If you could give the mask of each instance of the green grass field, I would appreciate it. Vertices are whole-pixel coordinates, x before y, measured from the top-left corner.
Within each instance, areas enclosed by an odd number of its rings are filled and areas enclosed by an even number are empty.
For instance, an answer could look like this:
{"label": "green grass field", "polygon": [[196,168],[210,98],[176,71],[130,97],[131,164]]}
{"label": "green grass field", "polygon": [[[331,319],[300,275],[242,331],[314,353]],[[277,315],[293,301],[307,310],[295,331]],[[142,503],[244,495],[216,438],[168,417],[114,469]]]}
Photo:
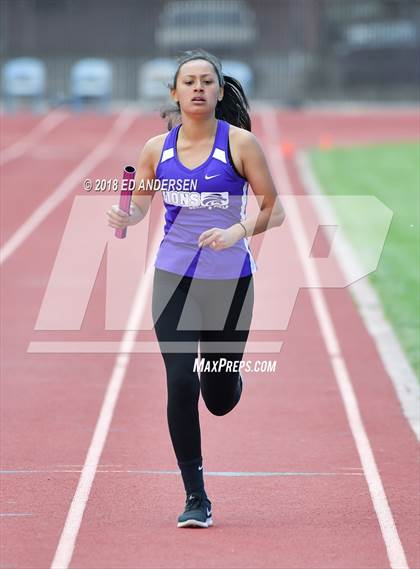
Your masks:
{"label": "green grass field", "polygon": [[[386,317],[393,326],[404,350],[418,377],[420,371],[419,334],[420,302],[420,253],[419,246],[420,174],[419,170],[420,158],[420,143],[395,143],[326,150],[311,150],[310,155],[311,164],[325,193],[331,195],[374,195],[393,211],[393,217],[377,269],[368,276],[374,286],[382,303]],[[361,251],[360,232],[357,226],[357,217],[350,212],[340,211],[339,217],[356,252]],[[369,238],[369,231],[375,231],[375,219],[370,227],[363,229],[363,239]]]}

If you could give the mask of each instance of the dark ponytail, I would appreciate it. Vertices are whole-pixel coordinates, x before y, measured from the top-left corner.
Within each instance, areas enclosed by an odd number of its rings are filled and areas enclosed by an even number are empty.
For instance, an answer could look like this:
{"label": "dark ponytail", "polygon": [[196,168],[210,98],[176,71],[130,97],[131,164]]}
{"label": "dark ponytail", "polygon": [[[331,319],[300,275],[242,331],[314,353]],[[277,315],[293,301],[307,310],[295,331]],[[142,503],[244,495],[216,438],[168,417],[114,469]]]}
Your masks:
{"label": "dark ponytail", "polygon": [[[217,103],[215,111],[216,118],[223,120],[235,126],[251,131],[251,120],[249,114],[249,103],[245,94],[242,86],[238,80],[223,74],[221,62],[218,58],[206,51],[201,49],[198,49],[184,52],[178,61],[178,66],[172,84],[167,85],[171,89],[175,88],[180,68],[186,62],[197,59],[204,59],[212,64],[218,77],[219,85],[224,87],[224,95],[222,100]],[[168,130],[180,122],[181,116],[179,103],[161,109],[160,116],[168,121]]]}
{"label": "dark ponytail", "polygon": [[245,130],[251,131],[251,120],[248,112],[249,108],[249,104],[241,83],[234,78],[227,75],[223,75],[224,83],[224,95],[222,100],[217,103],[215,113],[216,117]]}

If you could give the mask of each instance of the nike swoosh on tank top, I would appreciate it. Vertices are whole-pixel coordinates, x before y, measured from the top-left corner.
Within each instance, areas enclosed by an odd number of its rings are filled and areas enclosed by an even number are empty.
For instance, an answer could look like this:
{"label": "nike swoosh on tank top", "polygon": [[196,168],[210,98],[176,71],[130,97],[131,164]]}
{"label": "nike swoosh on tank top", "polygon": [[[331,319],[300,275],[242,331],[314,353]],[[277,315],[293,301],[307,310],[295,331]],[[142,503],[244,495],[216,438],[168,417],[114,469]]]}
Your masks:
{"label": "nike swoosh on tank top", "polygon": [[164,236],[155,259],[155,266],[160,269],[196,278],[209,279],[233,279],[249,275],[255,272],[257,268],[246,238],[241,238],[231,247],[217,251],[208,246],[202,248],[198,247],[198,239],[202,232],[213,227],[225,229],[245,218],[248,192],[248,182],[235,171],[229,159],[229,122],[218,119],[216,134],[212,150],[206,161],[194,169],[186,168],[178,159],[176,145],[180,124],[173,128],[166,137],[156,171],[156,179],[160,180],[161,192],[165,207],[165,217]]}

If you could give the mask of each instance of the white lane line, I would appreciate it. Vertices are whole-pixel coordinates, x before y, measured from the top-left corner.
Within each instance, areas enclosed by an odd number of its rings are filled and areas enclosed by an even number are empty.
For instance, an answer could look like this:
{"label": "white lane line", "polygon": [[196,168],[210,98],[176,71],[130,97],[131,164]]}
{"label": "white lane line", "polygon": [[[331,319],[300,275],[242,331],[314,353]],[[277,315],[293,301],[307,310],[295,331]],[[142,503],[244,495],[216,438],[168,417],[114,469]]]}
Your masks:
{"label": "white lane line", "polygon": [[[417,380],[416,375],[407,358],[392,327],[385,317],[381,302],[374,288],[370,283],[368,278],[362,278],[348,287],[355,300],[367,328],[375,343],[386,370],[391,379],[402,408],[403,412],[418,440],[420,440],[420,386]],[[314,205],[321,221],[328,219],[329,224],[336,216],[311,167],[308,155],[303,151],[299,151],[296,162],[301,175],[301,180],[308,194],[317,195]],[[353,248],[348,240],[343,235],[336,247],[337,254],[336,259],[341,269],[344,274],[362,274],[357,257]]]}
{"label": "white lane line", "polygon": [[[81,464],[59,464],[54,466],[57,468],[77,468],[85,466],[85,464],[81,465]],[[117,464],[100,464],[99,463],[98,468],[103,468],[107,467],[107,468],[111,467],[116,468],[122,468],[123,465]]]}
{"label": "white lane line", "polygon": [[28,513],[0,513],[0,517],[16,517],[27,516],[31,516],[34,514]]}
{"label": "white lane line", "polygon": [[[27,353],[120,353],[120,343],[116,341],[33,341],[29,343]],[[247,353],[279,353],[283,343],[279,342],[263,341],[259,342],[250,340],[247,344]],[[160,353],[161,349],[157,341],[140,341],[134,343],[130,353]],[[177,342],[171,343],[167,342],[165,345],[165,352],[195,352],[197,348],[194,342]],[[220,352],[220,342],[207,342],[206,347],[208,352]],[[230,342],[229,349],[234,350],[236,346],[241,347],[241,343]]]}
{"label": "white lane line", "polygon": [[146,304],[152,283],[154,270],[154,261],[161,239],[161,228],[159,224],[153,238],[150,260],[143,277],[139,283],[135,296],[134,301],[120,346],[120,353],[116,358],[114,366],[106,391],[91,443],[87,453],[83,468],[65,523],[52,564],[50,569],[67,569],[71,561],[77,537],[86,505],[110,427],[114,411],[130,360],[132,351],[141,321],[145,312]]}
{"label": "white lane line", "polygon": [[125,110],[118,117],[110,130],[101,143],[74,168],[47,199],[41,203],[3,246],[0,251],[0,265],[4,263],[29,236],[45,219],[74,189],[81,180],[88,175],[90,171],[108,156],[115,147],[118,141],[129,127],[137,115],[133,112],[129,110]]}
{"label": "white lane line", "polygon": [[0,518],[15,518],[27,516],[33,516],[33,514],[21,514],[18,512],[0,512]]}
{"label": "white lane line", "polygon": [[[322,290],[318,272],[315,265],[306,254],[310,249],[301,215],[297,206],[293,200],[289,200],[287,215],[289,219],[289,223],[308,284],[308,289],[321,332],[341,396],[349,424],[359,455],[368,486],[371,498],[381,530],[391,568],[396,569],[408,569],[407,561],[379,473],[368,437],[365,430],[349,374],[341,351],[338,337]],[[278,182],[278,187],[284,189],[284,193],[293,195],[292,185],[282,155],[277,149],[281,138],[276,115],[272,108],[260,112],[268,153],[268,159],[275,178]]]}
{"label": "white lane line", "polygon": [[[342,472],[338,473],[334,472],[270,472],[258,471],[254,472],[250,471],[205,471],[205,475],[208,476],[235,477],[261,477],[284,476],[363,476],[363,473],[356,473],[352,472],[348,473]],[[162,470],[128,470],[122,472],[133,474],[157,475],[162,474],[176,475],[180,476],[181,474],[179,470],[175,471],[170,470],[166,471]],[[108,471],[100,471],[104,473]]]}
{"label": "white lane line", "polygon": [[45,117],[28,133],[22,138],[1,151],[0,154],[0,165],[3,165],[17,158],[26,153],[29,149],[37,144],[42,137],[57,126],[62,121],[69,116],[68,113],[57,111],[52,111]]}
{"label": "white lane line", "polygon": [[[269,472],[257,471],[259,472],[245,471],[232,472],[226,471],[205,471],[205,475],[216,476],[254,476],[258,477],[273,476],[363,476],[363,472],[286,472]],[[180,470],[143,470],[117,469],[107,470],[102,467],[98,466],[95,473],[141,474],[142,475],[180,475]],[[48,469],[42,470],[6,470],[0,471],[0,475],[25,474],[72,473],[83,472],[82,469],[60,469],[52,470]]]}

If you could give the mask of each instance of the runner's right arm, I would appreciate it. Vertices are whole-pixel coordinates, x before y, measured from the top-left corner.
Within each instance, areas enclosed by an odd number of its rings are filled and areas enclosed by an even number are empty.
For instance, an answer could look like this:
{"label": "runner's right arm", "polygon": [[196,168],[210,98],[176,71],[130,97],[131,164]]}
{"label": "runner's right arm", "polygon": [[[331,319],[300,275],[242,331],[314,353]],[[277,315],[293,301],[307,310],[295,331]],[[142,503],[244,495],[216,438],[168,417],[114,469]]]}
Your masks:
{"label": "runner's right arm", "polygon": [[148,140],[141,151],[136,170],[135,187],[132,197],[129,215],[119,210],[118,205],[113,205],[107,213],[108,217],[108,225],[114,228],[123,228],[138,223],[146,216],[155,193],[154,189],[148,189],[148,182],[153,188],[153,182],[157,165],[159,160],[163,144],[166,134],[162,134]]}

